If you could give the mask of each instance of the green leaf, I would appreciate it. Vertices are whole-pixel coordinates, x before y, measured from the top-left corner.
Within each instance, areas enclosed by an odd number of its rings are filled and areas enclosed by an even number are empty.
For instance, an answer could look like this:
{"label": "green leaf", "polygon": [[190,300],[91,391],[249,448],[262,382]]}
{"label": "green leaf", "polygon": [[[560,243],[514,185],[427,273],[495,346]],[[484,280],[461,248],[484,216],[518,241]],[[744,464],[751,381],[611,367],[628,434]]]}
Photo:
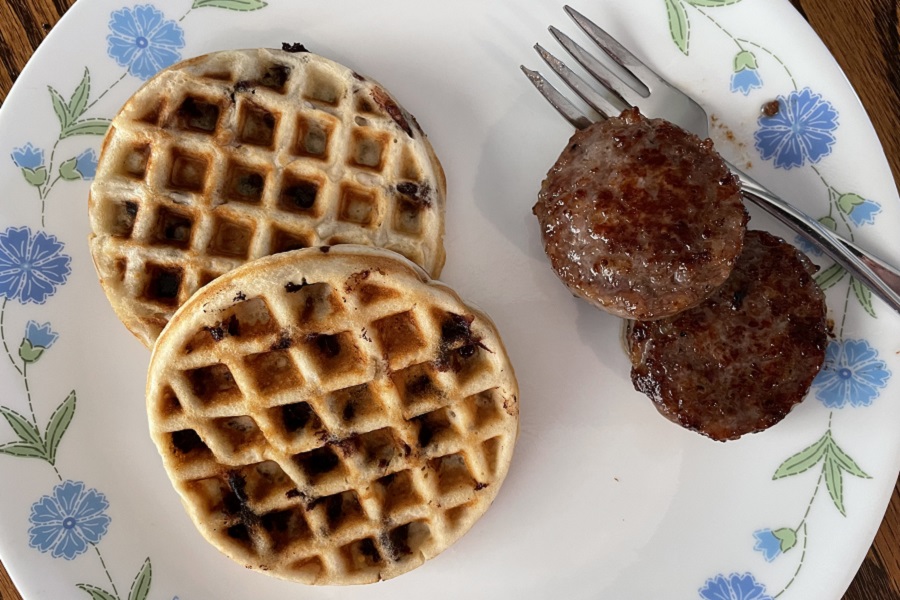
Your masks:
{"label": "green leaf", "polygon": [[4,454],[17,457],[36,458],[47,460],[45,451],[41,444],[40,446],[33,444],[17,442],[11,443],[0,446],[0,454]]}
{"label": "green leaf", "polygon": [[847,214],[851,213],[855,206],[862,204],[866,201],[865,198],[853,193],[841,194],[837,201],[838,206],[841,211]]}
{"label": "green leaf", "polygon": [[59,168],[59,174],[64,180],[71,181],[81,179],[81,175],[76,168],[77,160],[73,157],[62,163]]}
{"label": "green leaf", "polygon": [[839,462],[830,455],[825,459],[824,470],[824,475],[827,489],[836,507],[842,515],[846,516],[846,513],[843,502],[843,490],[842,471]]}
{"label": "green leaf", "polygon": [[23,168],[21,169],[24,177],[28,183],[35,187],[41,187],[47,180],[47,171],[46,167],[42,166],[35,169]]}
{"label": "green leaf", "polygon": [[820,217],[819,222],[833,232],[837,232],[837,223],[835,219],[829,216],[825,216],[821,218]]}
{"label": "green leaf", "polygon": [[667,9],[670,33],[672,38],[676,45],[684,55],[689,55],[689,24],[686,12],[681,0],[666,0],[666,5]]}
{"label": "green leaf", "polygon": [[21,441],[43,447],[43,440],[37,427],[20,414],[12,410],[5,407],[0,407],[0,412],[10,425]]}
{"label": "green leaf", "polygon": [[82,80],[73,93],[67,105],[67,112],[72,120],[76,120],[85,112],[90,92],[90,76],[88,68],[86,66]]}
{"label": "green leaf", "polygon": [[47,461],[54,465],[58,447],[63,435],[73,419],[76,407],[76,392],[73,390],[54,412],[46,428],[45,437],[47,449]]}
{"label": "green leaf", "polygon": [[129,595],[127,600],[145,600],[149,594],[152,577],[152,569],[149,556],[148,557],[132,583]]}
{"label": "green leaf", "polygon": [[70,125],[72,118],[68,111],[67,105],[60,93],[50,86],[48,86],[49,93],[50,93],[54,111],[59,121],[61,130],[65,130]]}
{"label": "green leaf", "polygon": [[87,584],[80,583],[75,586],[89,594],[92,600],[118,600],[116,596],[98,587]]}
{"label": "green leaf", "polygon": [[30,364],[36,362],[44,352],[45,348],[39,346],[37,347],[33,346],[30,340],[24,338],[21,343],[18,352],[20,358],[26,363]]}
{"label": "green leaf", "polygon": [[828,453],[838,464],[840,468],[847,472],[860,478],[871,479],[871,477],[862,470],[855,461],[840,448],[833,440],[829,446]]}
{"label": "green leaf", "polygon": [[198,8],[211,7],[220,8],[237,11],[252,11],[264,8],[268,3],[261,0],[195,0],[191,8]]}
{"label": "green leaf", "polygon": [[869,288],[856,279],[851,277],[851,286],[857,299],[865,311],[873,318],[877,318],[872,302],[872,293]]}
{"label": "green leaf", "polygon": [[61,139],[78,135],[104,135],[112,122],[109,119],[95,118],[84,120],[74,123],[62,130]]}
{"label": "green leaf", "polygon": [[755,57],[752,52],[746,50],[742,50],[735,56],[734,63],[734,71],[737,72],[747,69],[757,69],[758,65]]}
{"label": "green leaf", "polygon": [[795,546],[797,539],[795,530],[788,528],[782,528],[772,532],[775,537],[780,540],[780,548],[782,552],[786,552]]}
{"label": "green leaf", "polygon": [[831,437],[830,431],[826,431],[826,433],[815,443],[787,459],[781,464],[773,475],[773,479],[778,479],[799,474],[808,470],[817,464],[825,455],[829,441]]}
{"label": "green leaf", "polygon": [[704,7],[721,7],[730,5],[735,4],[742,0],[684,0],[693,6]]}
{"label": "green leaf", "polygon": [[846,270],[838,264],[835,264],[824,271],[816,275],[815,279],[820,288],[824,290],[833,286],[842,280],[847,274]]}

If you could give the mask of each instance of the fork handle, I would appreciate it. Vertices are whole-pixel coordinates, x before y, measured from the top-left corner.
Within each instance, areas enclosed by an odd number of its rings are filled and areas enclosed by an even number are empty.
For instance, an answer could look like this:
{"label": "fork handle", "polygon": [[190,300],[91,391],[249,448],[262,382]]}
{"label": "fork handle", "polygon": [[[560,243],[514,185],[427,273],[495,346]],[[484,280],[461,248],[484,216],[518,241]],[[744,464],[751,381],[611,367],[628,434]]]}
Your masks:
{"label": "fork handle", "polygon": [[741,178],[743,195],[819,248],[855,278],[864,284],[895,311],[900,313],[900,271],[883,260],[867,252],[853,243],[837,235],[819,222],[777,196],[733,165],[729,164],[730,168]]}

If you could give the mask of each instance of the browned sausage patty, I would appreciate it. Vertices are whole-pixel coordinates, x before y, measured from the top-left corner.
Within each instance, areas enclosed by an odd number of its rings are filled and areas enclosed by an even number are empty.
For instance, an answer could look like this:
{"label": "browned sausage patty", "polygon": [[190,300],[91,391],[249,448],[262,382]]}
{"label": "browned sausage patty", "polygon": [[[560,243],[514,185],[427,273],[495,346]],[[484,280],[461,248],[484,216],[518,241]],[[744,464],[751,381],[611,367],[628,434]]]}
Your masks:
{"label": "browned sausage patty", "polygon": [[802,400],[823,363],[829,335],[824,294],[812,277],[816,267],[798,250],[781,239],[761,231],[751,231],[746,234],[743,252],[729,278],[711,297],[697,307],[663,320],[634,322],[629,333],[633,382],[636,389],[648,395],[662,414],[680,425],[721,441],[768,428],[783,419],[796,403]]}
{"label": "browned sausage patty", "polygon": [[707,140],[703,140],[664,120],[644,118],[634,109],[575,133],[545,179],[533,210],[540,223],[545,250],[557,275],[577,295],[610,312],[626,318],[647,319],[663,318],[699,304],[726,280],[740,251],[748,217],[741,201],[739,183]]}

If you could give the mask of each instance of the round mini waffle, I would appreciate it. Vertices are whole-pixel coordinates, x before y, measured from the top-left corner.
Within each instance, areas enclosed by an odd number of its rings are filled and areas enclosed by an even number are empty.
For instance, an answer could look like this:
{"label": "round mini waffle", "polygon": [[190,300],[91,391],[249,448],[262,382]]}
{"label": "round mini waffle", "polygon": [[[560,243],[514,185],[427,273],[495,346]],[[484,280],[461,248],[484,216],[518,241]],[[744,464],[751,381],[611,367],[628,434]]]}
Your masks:
{"label": "round mini waffle", "polygon": [[423,267],[433,277],[439,276],[445,256],[443,247],[445,180],[440,163],[415,119],[380,84],[319,55],[275,50],[221,51],[182,62],[159,73],[133,96],[114,119],[105,140],[90,195],[91,251],[103,287],[120,320],[149,348],[178,306],[206,283],[249,260],[293,249],[344,243],[370,244],[395,250]]}
{"label": "round mini waffle", "polygon": [[410,570],[444,550],[468,530],[492,503],[508,471],[518,430],[518,388],[500,336],[487,316],[463,303],[455,293],[394,252],[355,244],[299,250],[263,258],[231,271],[200,290],[178,310],[155,344],[149,369],[147,396],[150,430],[170,478],[196,526],[211,543],[240,564],[281,578],[316,584],[360,584],[391,578]]}

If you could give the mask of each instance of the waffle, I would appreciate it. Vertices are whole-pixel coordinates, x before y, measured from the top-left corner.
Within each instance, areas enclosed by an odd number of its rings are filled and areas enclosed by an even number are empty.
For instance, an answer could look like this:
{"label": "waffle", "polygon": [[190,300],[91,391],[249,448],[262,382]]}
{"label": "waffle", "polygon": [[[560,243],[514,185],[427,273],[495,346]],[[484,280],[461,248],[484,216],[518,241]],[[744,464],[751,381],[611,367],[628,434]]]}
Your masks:
{"label": "waffle", "polygon": [[488,509],[507,473],[518,430],[518,386],[500,337],[488,316],[465,305],[454,292],[393,252],[358,244],[299,250],[260,259],[235,270],[206,286],[180,308],[155,344],[148,375],[147,402],[151,433],[169,476],[196,526],[211,543],[243,566],[286,579],[315,584],[360,584],[391,578],[415,568],[453,543]]}
{"label": "waffle", "polygon": [[134,95],[115,118],[105,139],[90,197],[91,250],[101,283],[119,318],[149,348],[176,309],[204,284],[250,260],[292,249],[344,243],[370,244],[395,250],[423,267],[436,278],[444,264],[443,221],[446,182],[440,163],[415,119],[380,85],[332,61],[313,54],[270,50],[221,51],[185,61],[161,72]]}

